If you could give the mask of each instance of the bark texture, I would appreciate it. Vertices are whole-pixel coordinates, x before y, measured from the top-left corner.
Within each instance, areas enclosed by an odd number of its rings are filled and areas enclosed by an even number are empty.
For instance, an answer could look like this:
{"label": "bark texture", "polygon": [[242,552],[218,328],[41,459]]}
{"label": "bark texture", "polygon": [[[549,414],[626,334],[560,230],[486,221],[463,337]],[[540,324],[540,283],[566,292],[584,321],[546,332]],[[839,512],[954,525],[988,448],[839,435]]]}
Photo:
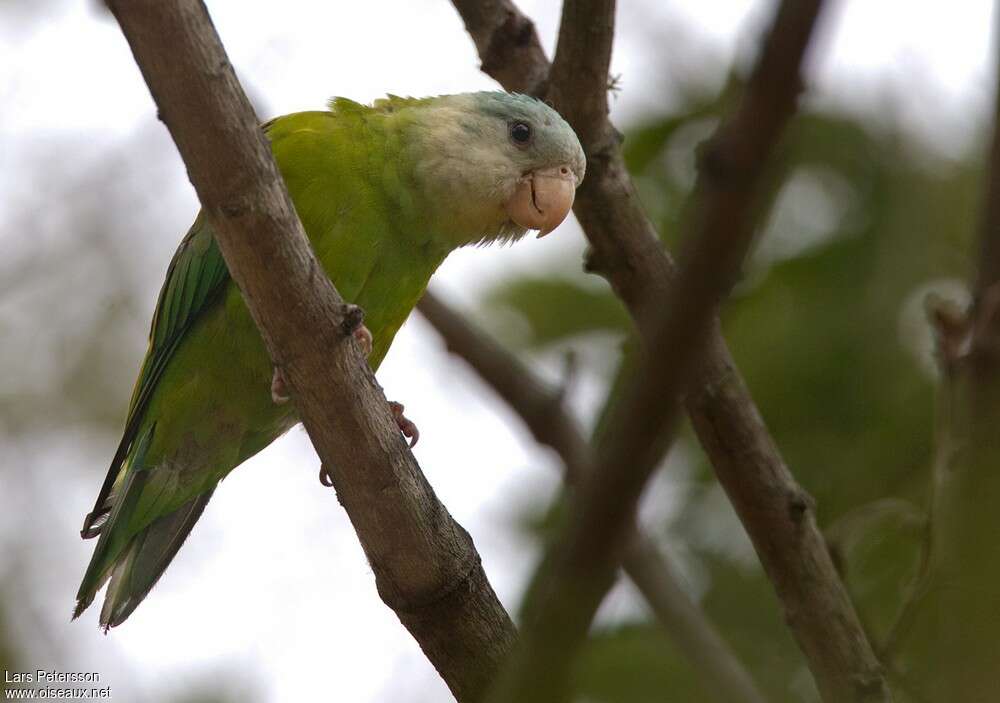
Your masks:
{"label": "bark texture", "polygon": [[439,502],[393,422],[385,398],[350,334],[357,312],[346,306],[316,260],[300,224],[252,108],[238,82],[201,0],[113,0],[109,4],[124,32],[165,123],[177,145],[233,277],[241,289],[275,364],[283,370],[307,431],[324,465],[332,467],[336,492],[354,526],[372,568],[380,596],[413,635],[460,702],[480,700],[516,639],[515,628],[490,586],[470,537]]}
{"label": "bark texture", "polygon": [[[787,620],[826,701],[882,701],[891,699],[883,672],[834,567],[814,517],[813,501],[794,479],[770,435],[721,334],[717,321],[712,322],[696,378],[685,397],[685,406],[700,441],[753,542],[785,612]],[[641,207],[619,149],[619,135],[607,118],[606,74],[613,30],[613,2],[566,2],[556,58],[549,67],[530,22],[510,1],[479,4],[470,0],[453,0],[480,52],[483,70],[502,83],[505,88],[549,98],[580,134],[588,160],[588,175],[578,191],[574,209],[591,247],[585,266],[605,277],[628,308],[651,354],[660,352],[654,341],[656,319],[670,293],[677,270]],[[509,53],[495,48],[505,43],[517,47],[515,70],[497,64],[496,57]],[[758,81],[754,89],[765,102],[773,91],[790,88],[777,81]]]}

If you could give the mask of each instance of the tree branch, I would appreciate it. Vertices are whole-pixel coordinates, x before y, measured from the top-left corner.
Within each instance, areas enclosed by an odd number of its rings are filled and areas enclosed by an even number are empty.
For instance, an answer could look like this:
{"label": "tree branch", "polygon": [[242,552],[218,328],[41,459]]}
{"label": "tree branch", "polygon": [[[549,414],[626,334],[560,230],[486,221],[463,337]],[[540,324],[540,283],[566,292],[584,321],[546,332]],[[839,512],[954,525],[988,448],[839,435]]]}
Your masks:
{"label": "tree branch", "polygon": [[[753,542],[782,603],[789,624],[823,692],[854,687],[861,691],[878,691],[874,697],[855,696],[844,700],[888,699],[883,676],[812,517],[812,502],[790,474],[723,340],[717,322],[713,321],[698,377],[684,401],[697,434]],[[584,138],[588,161],[587,178],[579,189],[574,210],[590,242],[587,268],[606,277],[637,323],[647,348],[652,350],[653,326],[675,274],[675,266],[659,242],[655,228],[644,214],[621,155],[616,132],[599,110],[576,111],[574,90],[589,91],[582,99],[593,106],[595,92],[606,90],[606,78],[585,88],[572,80],[571,52],[565,49],[565,77],[550,80],[554,104]],[[600,63],[609,49],[611,21],[593,17],[594,24],[605,27],[605,36],[598,41],[591,37],[594,56],[573,59]],[[572,47],[570,24],[561,33],[560,46]],[[469,0],[453,0],[463,17],[468,11]],[[563,17],[588,18],[585,13],[570,14],[568,9]],[[608,3],[598,3],[609,13]],[[504,3],[505,13],[513,6]]]}
{"label": "tree branch", "polygon": [[[679,418],[679,402],[688,385],[717,305],[734,284],[752,239],[754,195],[770,150],[794,111],[801,85],[799,70],[821,3],[786,0],[780,7],[747,91],[733,119],[722,127],[706,146],[695,195],[696,215],[691,224],[669,307],[655,328],[650,348],[658,351],[640,358],[639,370],[614,411],[597,448],[596,468],[571,498],[568,529],[546,554],[529,594],[521,644],[512,676],[502,678],[497,701],[556,701],[568,698],[569,669],[576,653],[624,555],[627,535],[640,496]],[[601,0],[566,0],[576,9],[564,11],[564,18],[594,27],[598,11],[613,9]],[[846,700],[845,691],[829,689],[830,700]],[[571,23],[562,27],[562,32],[584,31]],[[611,20],[601,24],[610,33]]]}
{"label": "tree branch", "polygon": [[481,70],[512,92],[536,95],[544,92],[548,71],[548,65],[533,22],[521,13],[510,0],[455,0],[455,4],[459,9],[467,31],[476,45],[481,61]]}
{"label": "tree branch", "polygon": [[992,138],[984,185],[976,276],[972,283],[974,304],[964,319],[942,304],[935,310],[942,369],[939,416],[942,426],[937,438],[940,460],[932,477],[931,540],[926,579],[927,589],[912,620],[922,617],[931,626],[927,644],[916,643],[917,666],[912,669],[934,700],[958,700],[981,703],[995,699],[1000,680],[1000,661],[995,644],[1000,638],[1000,618],[995,585],[1000,575],[1000,543],[995,537],[1000,526],[997,509],[1000,502],[1000,436],[996,431],[1000,420],[1000,48],[994,43],[996,76]]}
{"label": "tree branch", "polygon": [[608,120],[609,110],[607,98],[614,31],[615,0],[568,0],[563,3],[557,47],[550,71],[548,99],[561,110],[564,117],[574,126],[583,144],[598,145],[606,139],[605,148],[612,148],[618,139],[606,140],[614,131]]}
{"label": "tree branch", "polygon": [[436,497],[395,426],[380,388],[344,326],[346,307],[314,257],[252,109],[235,75],[201,0],[112,0],[109,4],[121,26],[165,122],[178,147],[234,280],[240,287],[272,357],[292,386],[298,411],[324,465],[333,467],[337,495],[354,525],[374,573],[380,595],[410,631],[460,702],[479,700],[515,641],[516,631],[487,580],[470,537],[454,520]]}
{"label": "tree branch", "polygon": [[680,580],[669,560],[662,555],[656,544],[640,532],[632,537],[626,549],[623,564],[624,571],[630,577],[677,646],[701,677],[701,683],[722,703],[762,703],[766,700],[748,671],[729,646],[708,620],[704,612],[681,587]]}
{"label": "tree branch", "polygon": [[[576,485],[583,480],[591,464],[590,449],[576,421],[567,411],[558,390],[551,388],[516,357],[470,324],[429,291],[418,304],[418,309],[441,336],[449,350],[467,362],[519,416],[539,443],[550,447],[557,453],[565,466],[567,484]],[[666,631],[675,641],[678,651],[687,658],[708,690],[712,691],[719,702],[742,703],[763,703],[764,699],[749,673],[699,608],[685,592],[667,560],[662,556],[654,543],[633,525],[623,568],[633,581]]]}
{"label": "tree branch", "polygon": [[[981,311],[991,289],[1000,284],[1000,83],[997,84],[994,99],[994,123],[985,190],[983,194],[983,210],[980,222],[978,269],[975,284],[975,299],[977,308]],[[997,50],[997,70],[1000,71],[1000,50]]]}
{"label": "tree branch", "polygon": [[431,292],[427,291],[416,307],[441,336],[449,351],[466,361],[495,392],[519,415],[538,442],[553,449],[565,465],[567,482],[575,486],[590,469],[591,457],[590,449],[577,422],[565,410],[560,392],[550,387],[516,357],[469,323]]}

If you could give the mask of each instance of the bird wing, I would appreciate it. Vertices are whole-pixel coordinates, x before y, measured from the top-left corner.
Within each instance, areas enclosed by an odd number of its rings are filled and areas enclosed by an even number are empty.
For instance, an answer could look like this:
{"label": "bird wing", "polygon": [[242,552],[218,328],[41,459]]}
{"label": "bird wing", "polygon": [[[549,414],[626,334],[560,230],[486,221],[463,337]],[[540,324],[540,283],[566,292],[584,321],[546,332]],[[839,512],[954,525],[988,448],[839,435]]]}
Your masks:
{"label": "bird wing", "polygon": [[110,494],[138,434],[148,403],[167,364],[186,333],[202,312],[216,301],[229,279],[229,273],[204,214],[200,214],[180,244],[171,262],[155,309],[149,336],[149,347],[131,398],[124,432],[92,511],[86,517],[80,535],[85,538],[97,536],[111,509]]}

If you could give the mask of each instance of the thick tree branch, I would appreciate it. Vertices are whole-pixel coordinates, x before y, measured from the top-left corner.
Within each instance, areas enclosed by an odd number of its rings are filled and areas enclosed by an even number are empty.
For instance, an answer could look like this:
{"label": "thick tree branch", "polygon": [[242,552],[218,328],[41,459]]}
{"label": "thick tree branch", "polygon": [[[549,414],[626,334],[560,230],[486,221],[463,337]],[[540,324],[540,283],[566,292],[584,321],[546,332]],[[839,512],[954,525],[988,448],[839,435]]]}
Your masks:
{"label": "thick tree branch", "polygon": [[481,70],[495,79],[509,91],[535,95],[543,93],[548,73],[548,63],[541,45],[533,22],[521,13],[510,0],[455,0],[467,31],[476,45],[481,61]]}
{"label": "thick tree branch", "polygon": [[347,343],[345,305],[315,259],[270,153],[269,147],[201,0],[112,0],[109,4],[121,26],[165,122],[180,151],[234,280],[240,287],[274,361],[283,370],[293,389],[298,411],[323,463],[333,467],[337,494],[356,529],[374,573],[380,595],[410,631],[460,702],[479,700],[516,638],[515,629],[487,580],[470,536],[452,519],[427,482],[392,421],[384,396],[354,343]]}
{"label": "thick tree branch", "polygon": [[[561,110],[563,115],[574,127],[583,144],[596,146],[613,131],[608,120],[609,110],[607,97],[614,30],[615,0],[567,0],[563,4],[559,35],[555,54],[550,71],[548,99]],[[611,148],[617,139],[605,145]]]}
{"label": "thick tree branch", "polygon": [[[512,354],[470,324],[429,291],[417,306],[419,310],[441,336],[449,350],[467,362],[520,417],[538,442],[552,448],[565,465],[567,483],[578,484],[590,468],[590,449],[576,421],[567,411],[558,390],[550,387]],[[763,703],[764,699],[747,670],[714,628],[698,605],[687,595],[670,565],[651,540],[633,527],[624,563],[624,571],[633,581],[666,631],[674,640],[680,653],[688,659],[707,689],[713,692],[720,703]]]}
{"label": "thick tree branch", "polygon": [[[853,685],[858,694],[841,700],[888,700],[884,678],[814,522],[812,502],[790,474],[730,354],[717,322],[713,322],[696,383],[689,389],[685,404],[693,425],[719,479],[738,512],[775,587],[790,626],[823,692],[843,690]],[[669,286],[675,275],[675,266],[661,246],[655,228],[643,212],[616,141],[616,130],[592,111],[587,114],[600,124],[579,124],[572,102],[573,80],[566,80],[561,99],[567,104],[554,103],[579,133],[597,135],[583,144],[588,156],[588,175],[578,191],[574,209],[591,245],[586,266],[606,277],[633,316],[650,350],[655,317],[670,293]],[[467,13],[468,0],[453,0],[460,13]],[[600,55],[611,38],[607,37],[594,53]],[[558,98],[560,89],[551,88]]]}

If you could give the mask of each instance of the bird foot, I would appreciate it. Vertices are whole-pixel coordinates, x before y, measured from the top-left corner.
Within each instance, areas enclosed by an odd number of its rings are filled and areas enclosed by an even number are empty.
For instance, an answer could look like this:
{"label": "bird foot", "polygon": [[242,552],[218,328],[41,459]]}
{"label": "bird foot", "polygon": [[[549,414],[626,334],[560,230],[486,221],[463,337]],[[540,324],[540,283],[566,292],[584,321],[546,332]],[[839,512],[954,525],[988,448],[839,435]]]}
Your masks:
{"label": "bird foot", "polygon": [[[389,400],[389,405],[391,413],[400,431],[409,442],[409,448],[414,447],[419,439],[420,434],[416,425],[404,415],[404,406],[400,403]],[[333,487],[333,481],[332,470],[325,465],[321,465],[319,472],[319,479],[321,484],[326,487]]]}
{"label": "bird foot", "polygon": [[[357,314],[349,314],[345,320],[345,325],[349,326],[349,333],[357,341],[366,357],[371,354],[373,346],[373,337],[369,329],[361,322],[363,318],[360,313],[361,309],[356,306],[349,306],[354,310],[358,310]],[[291,398],[287,383],[280,368],[274,367],[271,385],[271,396],[274,403],[280,405],[286,403]]]}
{"label": "bird foot", "polygon": [[290,398],[288,387],[283,374],[279,367],[274,367],[271,385],[271,394],[272,400],[275,404],[280,405],[286,403]]}
{"label": "bird foot", "polygon": [[409,440],[409,447],[413,448],[419,440],[420,433],[416,425],[404,415],[404,406],[400,403],[393,401],[389,401],[390,410],[398,428],[406,439]]}
{"label": "bird foot", "polygon": [[373,336],[367,327],[362,323],[358,328],[353,331],[353,337],[359,344],[366,358],[371,354],[373,347]]}
{"label": "bird foot", "polygon": [[373,338],[371,333],[363,323],[364,317],[364,312],[359,306],[351,304],[346,304],[342,327],[345,334],[352,335],[361,347],[366,357],[371,354],[373,343]]}
{"label": "bird foot", "polygon": [[[419,431],[415,424],[403,415],[404,407],[401,403],[390,401],[389,405],[391,413],[399,429],[403,435],[409,442],[410,448],[414,447],[418,440],[420,435]],[[332,470],[325,465],[321,465],[319,472],[319,479],[321,484],[326,487],[334,487]]]}

